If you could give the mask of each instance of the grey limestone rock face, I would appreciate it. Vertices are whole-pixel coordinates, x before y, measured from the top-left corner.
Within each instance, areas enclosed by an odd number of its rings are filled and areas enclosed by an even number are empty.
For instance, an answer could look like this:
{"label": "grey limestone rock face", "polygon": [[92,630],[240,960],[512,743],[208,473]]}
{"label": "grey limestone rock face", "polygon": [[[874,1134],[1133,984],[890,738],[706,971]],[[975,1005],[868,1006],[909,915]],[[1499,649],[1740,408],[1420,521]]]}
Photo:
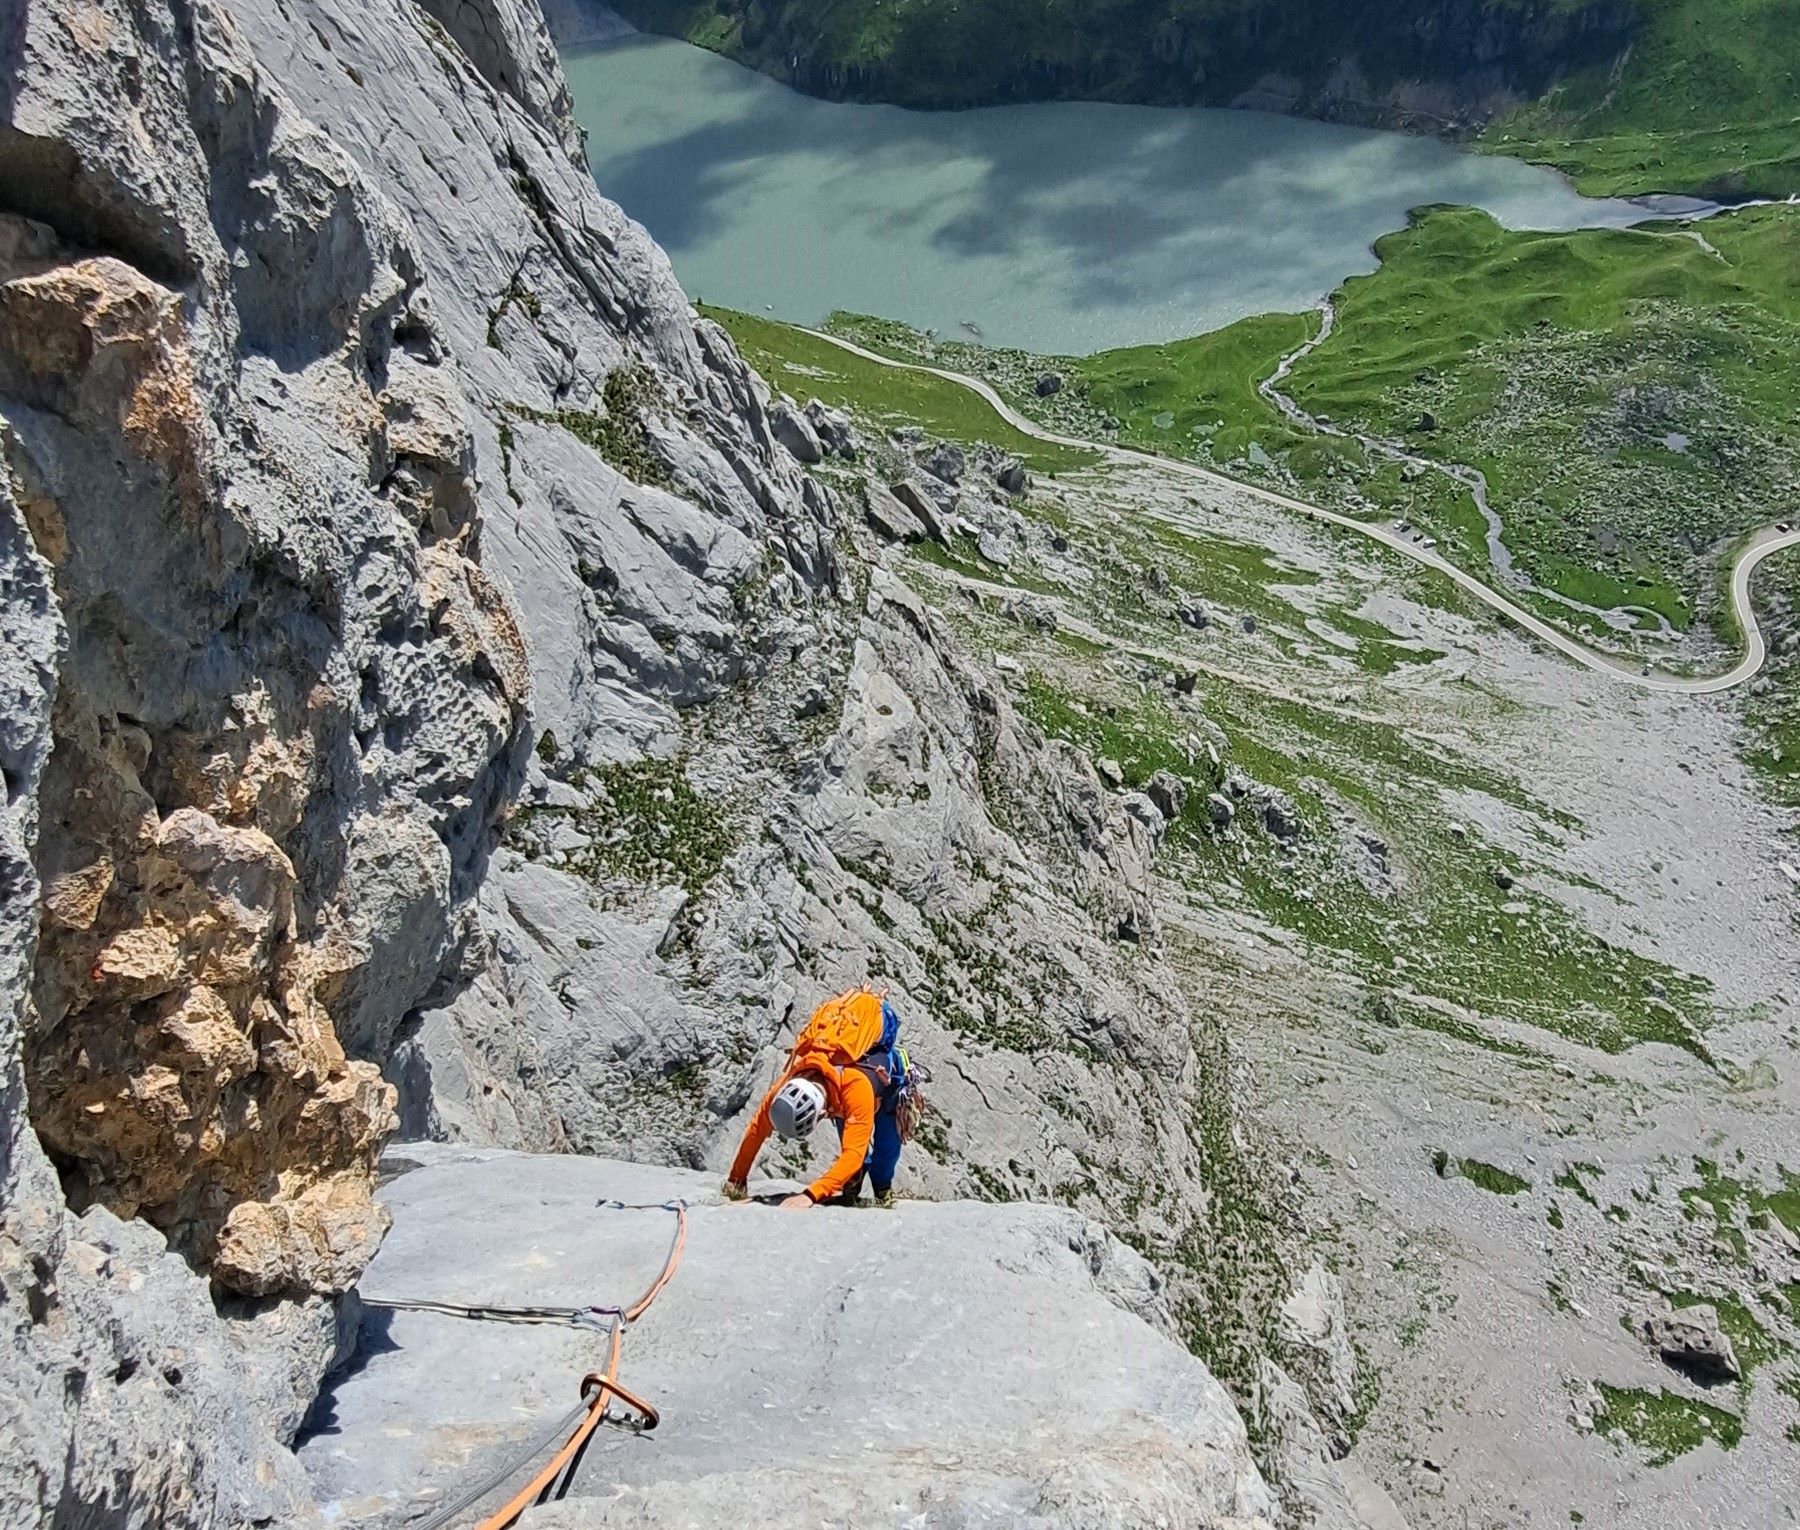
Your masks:
{"label": "grey limestone rock face", "polygon": [[[1046,743],[944,638],[935,620],[901,582],[874,570],[863,614],[844,613],[834,634],[846,668],[829,675],[825,716],[797,722],[785,688],[769,685],[697,743],[687,766],[697,803],[728,818],[730,847],[707,886],[633,885],[585,843],[610,820],[601,806],[543,810],[494,862],[495,976],[451,1005],[452,1030],[418,1038],[422,1067],[477,1085],[452,1111],[522,1093],[520,1080],[489,1071],[478,1054],[497,1047],[490,993],[514,993],[514,1032],[571,1145],[584,1152],[722,1165],[742,1119],[800,1021],[833,988],[873,977],[891,987],[912,1044],[933,1061],[940,1147],[911,1155],[908,1172],[939,1193],[973,1185],[967,1161],[1025,1189],[1052,1184],[1060,1166],[1093,1155],[1118,1166],[1120,1196],[1134,1151],[1178,1177],[1196,1172],[1173,1098],[1162,1118],[1131,1108],[1131,1123],[1098,1129],[1125,1105],[1123,1068],[1144,1065],[1179,1088],[1184,1042],[1137,1017],[1174,1008],[1158,965],[1120,950],[1110,934],[1124,921],[1150,931],[1150,830],[1101,792],[1073,750]],[[485,1140],[542,1147],[543,1135],[496,1132]]]}
{"label": "grey limestone rock face", "polygon": [[[967,1518],[986,1504],[1046,1524],[1251,1521],[1269,1507],[1226,1396],[1183,1350],[1093,1294],[1096,1286],[1185,1335],[1247,1297],[1204,1282],[1220,1143],[1238,1143],[1235,1082],[1173,979],[1151,901],[1155,827],[1101,787],[1084,755],[1044,737],[907,587],[871,563],[834,492],[795,460],[797,432],[718,326],[694,316],[659,249],[592,185],[535,0],[32,0],[0,21],[16,70],[0,88],[0,500],[4,506],[6,820],[4,1161],[7,1343],[5,1483],[24,1519],[209,1526],[310,1522],[282,1442],[337,1347],[345,1297],[386,1231],[375,1158],[398,1120],[410,1134],[718,1169],[797,1024],[825,994],[866,979],[889,987],[933,1073],[932,1109],[902,1182],[929,1195],[1061,1200],[1078,1211],[923,1211],[918,1259],[962,1259],[977,1236],[1003,1257],[971,1278],[994,1308],[1043,1288],[1083,1321],[1100,1311],[1147,1373],[1106,1382],[1113,1433],[1063,1467],[1009,1445],[942,1490],[885,1465],[886,1483]],[[716,1461],[694,1502],[777,1502],[779,1433],[741,1479]],[[895,497],[940,541],[958,491],[928,474]],[[620,1515],[689,1513],[670,1482],[646,1478]],[[1088,1218],[1180,1255],[1159,1273],[1115,1249]],[[861,1475],[831,1476],[828,1503],[861,1502]]]}
{"label": "grey limestone rock face", "polygon": [[[777,1526],[1007,1523],[1056,1530],[1181,1525],[1200,1530],[1264,1530],[1276,1512],[1228,1397],[1200,1364],[1138,1311],[1155,1278],[1137,1256],[1075,1212],[1042,1207],[903,1202],[891,1213],[823,1208],[803,1215],[720,1203],[711,1177],[602,1161],[423,1149],[419,1166],[385,1187],[396,1227],[367,1276],[369,1296],[562,1305],[630,1299],[659,1270],[670,1244],[673,1215],[655,1204],[679,1196],[691,1201],[686,1249],[674,1278],[627,1337],[620,1380],[655,1401],[663,1420],[649,1439],[602,1429],[567,1500],[529,1514],[529,1525],[669,1527],[735,1522]],[[393,1524],[439,1501],[562,1412],[604,1341],[595,1331],[475,1323],[427,1312],[371,1309],[365,1323],[383,1340],[321,1399],[320,1428],[300,1452],[334,1524]],[[440,1233],[449,1221],[469,1231],[447,1249]]]}
{"label": "grey limestone rock face", "polygon": [[[459,992],[511,1014],[488,953],[510,926],[482,918],[489,862],[534,742],[572,767],[670,745],[682,710],[750,678],[804,628],[794,610],[838,583],[835,504],[776,451],[756,383],[720,330],[697,320],[644,232],[600,197],[581,160],[555,55],[532,0],[143,4],[34,0],[0,19],[13,70],[0,93],[0,490],[6,513],[6,844],[5,1313],[6,1520],[187,1525],[308,1522],[281,1451],[336,1344],[336,1302],[376,1248],[386,1224],[369,1191],[397,1100],[380,1067]],[[461,1128],[562,1143],[532,1052],[500,1026]],[[457,1101],[396,1066],[411,1114],[442,1123]],[[177,1328],[185,1362],[162,1361]]]}
{"label": "grey limestone rock face", "polygon": [[[1160,948],[1151,866],[1165,818],[1150,800],[1105,792],[1086,758],[1020,719],[995,677],[960,653],[919,597],[891,574],[872,568],[862,609],[816,608],[823,668],[765,676],[755,693],[696,717],[680,762],[643,778],[625,769],[545,800],[496,857],[483,910],[495,933],[490,972],[419,1030],[414,1062],[429,1077],[435,1136],[516,1147],[548,1147],[549,1134],[483,1113],[491,1101],[543,1097],[561,1137],[575,1152],[724,1170],[741,1128],[806,1014],[829,993],[867,979],[886,987],[902,1016],[902,1039],[932,1070],[926,1126],[901,1162],[901,1189],[924,1197],[1063,1200],[1155,1247],[1215,1246],[1204,1226],[1214,1192],[1203,1130],[1226,1130],[1242,1085],[1200,1038]],[[727,824],[719,859],[702,879],[672,862],[645,880],[621,866],[617,800],[655,779],[637,836],[703,835],[692,820]],[[1149,1294],[1183,1336],[1250,1293],[1206,1288],[1194,1265],[1163,1268]],[[808,1176],[830,1156],[822,1138],[809,1152],[770,1147],[764,1161],[781,1172]],[[731,1487],[710,1477],[691,1501],[655,1485],[644,1524]],[[529,1059],[530,1077],[507,1072],[512,1057]]]}
{"label": "grey limestone rock face", "polygon": [[[995,677],[960,653],[907,585],[875,568],[861,612],[818,608],[823,671],[768,676],[738,707],[708,707],[679,767],[659,767],[641,826],[649,839],[716,810],[730,826],[723,855],[704,881],[669,865],[645,886],[607,857],[618,795],[649,778],[616,773],[533,813],[493,864],[496,973],[459,997],[417,1035],[418,1066],[430,1074],[441,1132],[509,1146],[547,1146],[529,1131],[468,1131],[488,1101],[542,1094],[575,1152],[724,1170],[742,1126],[806,1014],[828,994],[865,979],[885,985],[902,1016],[902,1039],[932,1069],[927,1122],[900,1164],[902,1192],[935,1198],[1061,1200],[1155,1248],[1207,1248],[1207,1260],[1162,1265],[1160,1300],[1180,1335],[1236,1321],[1235,1304],[1256,1299],[1249,1284],[1207,1282],[1204,1268],[1229,1246],[1207,1229],[1219,1165],[1203,1134],[1244,1134],[1231,1118],[1243,1084],[1194,1020],[1166,962],[1152,900],[1152,862],[1163,817],[1146,796],[1139,808],[1102,788],[1086,758],[1020,719]],[[810,1153],[768,1148],[771,1170],[808,1176],[829,1157],[823,1137]],[[827,703],[800,721],[795,703],[819,685]],[[529,1057],[533,1077],[508,1076],[494,1058]],[[491,994],[516,995],[510,1018],[495,1013]]]}
{"label": "grey limestone rock face", "polygon": [[571,154],[580,153],[580,136],[573,119],[573,101],[561,71],[553,40],[536,6],[490,0],[419,0],[422,9],[442,26],[472,64],[496,91],[514,99]]}
{"label": "grey limestone rock face", "polygon": [[381,1234],[367,1187],[393,1108],[377,1067],[399,1016],[452,974],[481,872],[526,743],[527,663],[511,607],[479,564],[482,527],[468,405],[411,228],[334,140],[294,108],[229,11],[44,5],[13,10],[10,46],[28,62],[7,105],[7,213],[0,248],[0,392],[9,470],[67,625],[36,860],[46,888],[24,1045],[33,1124],[78,1200],[149,1218],[225,1289],[256,1296],[345,1289]]}
{"label": "grey limestone rock face", "polygon": [[[0,1523],[177,1527],[317,1524],[306,1481],[283,1444],[300,1421],[294,1404],[280,1395],[296,1371],[322,1372],[332,1346],[329,1303],[296,1314],[262,1373],[269,1387],[265,1408],[245,1406],[244,1370],[203,1286],[155,1230],[95,1208],[79,1219],[68,1213],[58,1181],[27,1120],[20,1044],[36,944],[40,882],[32,859],[40,827],[37,790],[51,750],[53,694],[68,640],[56,603],[53,571],[7,482],[0,478],[0,762],[9,789],[0,812]],[[284,1363],[286,1353],[311,1349],[311,1362]]]}

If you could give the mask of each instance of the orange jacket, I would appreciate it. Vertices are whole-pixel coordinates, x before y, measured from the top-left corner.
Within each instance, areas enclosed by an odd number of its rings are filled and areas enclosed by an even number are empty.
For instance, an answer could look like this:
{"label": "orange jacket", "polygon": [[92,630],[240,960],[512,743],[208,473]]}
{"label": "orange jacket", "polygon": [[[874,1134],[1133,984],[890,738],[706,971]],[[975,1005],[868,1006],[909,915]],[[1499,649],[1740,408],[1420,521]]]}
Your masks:
{"label": "orange jacket", "polygon": [[[859,1067],[846,1067],[837,1075],[814,1069],[800,1070],[818,1081],[826,1093],[826,1116],[843,1124],[841,1152],[831,1166],[809,1186],[806,1193],[817,1203],[838,1194],[864,1165],[873,1131],[877,1103],[871,1079]],[[730,1181],[745,1184],[756,1157],[772,1131],[769,1108],[776,1094],[792,1075],[784,1073],[765,1095],[740,1144],[729,1173]]]}

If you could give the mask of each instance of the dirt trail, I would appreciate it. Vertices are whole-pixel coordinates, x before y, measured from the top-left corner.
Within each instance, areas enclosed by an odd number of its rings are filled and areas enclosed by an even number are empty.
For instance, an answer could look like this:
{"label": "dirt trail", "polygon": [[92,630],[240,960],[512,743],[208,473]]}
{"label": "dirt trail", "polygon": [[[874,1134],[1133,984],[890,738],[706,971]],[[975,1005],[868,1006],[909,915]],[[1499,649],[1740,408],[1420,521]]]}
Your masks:
{"label": "dirt trail", "polygon": [[1115,460],[1147,465],[1181,477],[1240,494],[1363,536],[1439,573],[1538,640],[1586,668],[1646,690],[1685,694],[1710,694],[1729,690],[1755,676],[1766,658],[1766,643],[1748,599],[1751,574],[1765,557],[1800,544],[1800,532],[1767,527],[1747,538],[1733,567],[1730,588],[1731,609],[1745,638],[1744,653],[1732,668],[1711,676],[1687,676],[1644,670],[1634,662],[1597,651],[1540,618],[1435,551],[1384,525],[1369,523],[1183,460],[1050,431],[1013,408],[984,380],[931,365],[897,360],[821,330],[803,331],[875,364],[937,377],[976,392],[1010,427],[1048,444],[1099,452]]}

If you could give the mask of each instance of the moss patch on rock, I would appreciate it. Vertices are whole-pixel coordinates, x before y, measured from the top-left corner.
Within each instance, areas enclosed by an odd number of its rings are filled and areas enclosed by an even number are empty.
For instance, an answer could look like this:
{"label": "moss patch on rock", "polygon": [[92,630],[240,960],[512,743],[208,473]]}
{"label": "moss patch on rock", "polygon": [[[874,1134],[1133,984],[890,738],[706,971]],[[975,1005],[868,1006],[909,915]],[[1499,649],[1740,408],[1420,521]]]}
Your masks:
{"label": "moss patch on rock", "polygon": [[1644,1389],[1616,1387],[1603,1382],[1596,1384],[1604,1405],[1595,1415],[1596,1428],[1609,1438],[1623,1439],[1649,1453],[1649,1465],[1662,1466],[1710,1441],[1728,1450],[1736,1447],[1742,1437],[1743,1423],[1735,1413],[1664,1390],[1653,1392]]}
{"label": "moss patch on rock", "polygon": [[507,411],[512,417],[560,427],[596,451],[608,463],[636,483],[657,488],[672,488],[674,475],[654,449],[645,422],[645,414],[661,401],[655,374],[645,367],[628,363],[609,372],[602,388],[603,412],[565,408],[547,412],[515,404]]}

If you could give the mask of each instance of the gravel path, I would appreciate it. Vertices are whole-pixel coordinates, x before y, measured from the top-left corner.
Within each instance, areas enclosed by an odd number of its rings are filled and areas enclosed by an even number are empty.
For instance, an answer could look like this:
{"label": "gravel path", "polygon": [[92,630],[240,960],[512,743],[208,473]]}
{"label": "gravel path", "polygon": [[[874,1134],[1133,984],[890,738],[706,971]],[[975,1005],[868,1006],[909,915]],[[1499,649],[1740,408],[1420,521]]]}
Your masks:
{"label": "gravel path", "polygon": [[1763,558],[1800,544],[1800,532],[1768,526],[1747,539],[1733,568],[1730,591],[1732,609],[1746,640],[1743,655],[1730,669],[1711,676],[1688,676],[1657,672],[1595,650],[1537,616],[1433,550],[1388,527],[1360,520],[1182,460],[1050,431],[1011,407],[985,380],[924,364],[896,360],[822,330],[804,331],[865,360],[893,368],[932,375],[974,391],[1012,427],[1047,444],[1098,451],[1118,461],[1149,465],[1173,474],[1252,497],[1272,505],[1361,535],[1440,573],[1493,610],[1581,666],[1646,690],[1699,695],[1726,691],[1752,678],[1762,668],[1767,646],[1748,599],[1750,577]]}

